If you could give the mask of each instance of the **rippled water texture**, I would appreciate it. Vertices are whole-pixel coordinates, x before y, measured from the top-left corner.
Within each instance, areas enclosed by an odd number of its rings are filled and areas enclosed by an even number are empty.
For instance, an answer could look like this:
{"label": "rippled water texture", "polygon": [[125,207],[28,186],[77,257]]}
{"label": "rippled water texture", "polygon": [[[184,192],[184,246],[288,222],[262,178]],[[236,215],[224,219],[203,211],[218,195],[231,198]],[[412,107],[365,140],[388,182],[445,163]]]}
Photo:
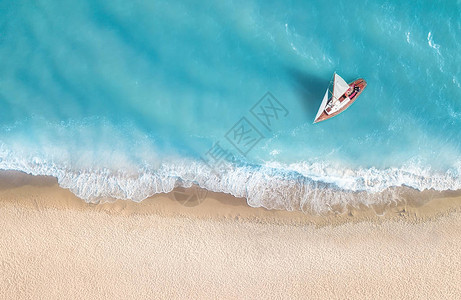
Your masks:
{"label": "rippled water texture", "polygon": [[[461,188],[461,4],[450,1],[436,4],[430,1],[402,3],[398,1],[368,1],[358,6],[346,1],[325,1],[314,3],[303,1],[115,1],[6,1],[0,4],[0,169],[14,169],[37,175],[54,175],[60,184],[88,201],[111,197],[140,201],[153,194],[195,184],[208,189],[247,198],[250,205],[270,208],[323,210],[335,205],[389,203],[399,198],[392,187],[406,186],[419,190],[455,190]],[[369,86],[345,113],[313,126],[312,121],[334,71],[348,81],[363,77]]]}

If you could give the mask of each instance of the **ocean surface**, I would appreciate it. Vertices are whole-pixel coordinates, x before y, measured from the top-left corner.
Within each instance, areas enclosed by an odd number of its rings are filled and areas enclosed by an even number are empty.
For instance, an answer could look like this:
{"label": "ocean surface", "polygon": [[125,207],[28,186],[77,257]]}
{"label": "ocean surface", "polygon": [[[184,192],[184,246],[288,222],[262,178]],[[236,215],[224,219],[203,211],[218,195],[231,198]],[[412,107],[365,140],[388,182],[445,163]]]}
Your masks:
{"label": "ocean surface", "polygon": [[[364,1],[359,5],[350,1],[273,1],[251,0],[219,1],[135,0],[131,1],[65,0],[21,1],[5,0],[0,3],[0,169],[23,171],[30,174],[55,176],[61,186],[89,202],[112,198],[140,201],[154,194],[195,184],[206,189],[246,198],[250,206],[294,210],[324,210],[349,205],[393,203],[401,198],[396,187],[440,191],[461,189],[461,1]],[[363,77],[369,84],[356,102],[345,112],[334,118],[314,125],[313,120],[334,71],[349,82]]]}

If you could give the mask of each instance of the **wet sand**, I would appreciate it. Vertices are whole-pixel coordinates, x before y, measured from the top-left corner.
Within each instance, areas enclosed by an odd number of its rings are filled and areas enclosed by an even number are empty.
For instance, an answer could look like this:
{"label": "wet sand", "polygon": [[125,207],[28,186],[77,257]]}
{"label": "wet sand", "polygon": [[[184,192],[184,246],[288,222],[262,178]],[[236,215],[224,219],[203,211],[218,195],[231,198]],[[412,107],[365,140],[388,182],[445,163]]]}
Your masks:
{"label": "wet sand", "polygon": [[[295,297],[323,299],[328,298],[348,299],[393,298],[454,298],[461,293],[461,199],[457,192],[441,194],[432,192],[424,201],[410,201],[383,208],[350,208],[346,211],[319,216],[300,212],[272,211],[247,206],[245,201],[225,194],[180,189],[168,194],[157,195],[140,203],[119,200],[101,204],[87,204],[67,190],[59,188],[54,178],[26,176],[17,172],[1,172],[0,180],[0,299],[60,298],[186,298],[291,298]],[[205,196],[202,201],[197,201],[196,195]]]}

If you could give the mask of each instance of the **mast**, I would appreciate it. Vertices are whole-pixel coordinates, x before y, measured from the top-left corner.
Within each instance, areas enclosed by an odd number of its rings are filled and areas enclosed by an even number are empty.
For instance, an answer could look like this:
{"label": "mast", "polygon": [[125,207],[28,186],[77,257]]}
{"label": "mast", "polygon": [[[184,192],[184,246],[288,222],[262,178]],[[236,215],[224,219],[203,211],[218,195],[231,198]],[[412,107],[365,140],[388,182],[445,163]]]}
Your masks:
{"label": "mast", "polygon": [[[336,72],[334,72],[333,87],[332,95],[331,100],[333,103],[337,102],[340,97],[345,94],[345,92],[349,89],[349,85],[345,82],[343,78],[339,76]],[[329,101],[328,93],[329,91],[329,87],[328,87],[323,98],[323,99],[316,116],[314,122],[315,123],[316,121],[321,115],[324,111]],[[331,86],[331,82],[330,80],[330,84]]]}
{"label": "mast", "polygon": [[[335,93],[334,95],[335,89],[335,84],[336,72],[334,72],[333,77],[333,84],[332,93],[332,97],[334,97]],[[331,85],[331,80],[330,83]],[[332,99],[333,101],[333,98]]]}

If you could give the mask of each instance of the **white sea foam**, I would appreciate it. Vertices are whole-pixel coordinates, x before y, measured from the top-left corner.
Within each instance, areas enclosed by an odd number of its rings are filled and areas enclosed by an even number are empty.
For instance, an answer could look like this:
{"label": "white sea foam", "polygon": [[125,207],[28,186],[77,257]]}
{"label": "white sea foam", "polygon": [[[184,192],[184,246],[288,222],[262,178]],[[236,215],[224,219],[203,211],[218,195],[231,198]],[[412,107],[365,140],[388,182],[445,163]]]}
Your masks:
{"label": "white sea foam", "polygon": [[188,187],[194,184],[211,191],[228,193],[238,197],[246,198],[250,206],[272,209],[327,211],[333,207],[338,207],[380,204],[388,204],[402,199],[400,195],[393,187],[407,186],[422,191],[430,188],[439,191],[461,189],[460,166],[451,169],[444,173],[439,173],[415,166],[379,170],[375,168],[354,170],[318,163],[311,164],[305,163],[285,165],[275,162],[269,162],[262,166],[233,166],[219,175],[201,162],[183,159],[174,163],[166,164],[155,170],[144,169],[125,171],[121,170],[101,169],[70,170],[63,166],[36,158],[31,160],[20,159],[16,156],[8,155],[3,151],[0,163],[0,170],[18,170],[34,175],[46,175],[56,177],[60,186],[67,189],[88,202],[97,202],[105,198],[113,198],[130,200],[138,202],[157,193],[167,193],[179,186]]}

